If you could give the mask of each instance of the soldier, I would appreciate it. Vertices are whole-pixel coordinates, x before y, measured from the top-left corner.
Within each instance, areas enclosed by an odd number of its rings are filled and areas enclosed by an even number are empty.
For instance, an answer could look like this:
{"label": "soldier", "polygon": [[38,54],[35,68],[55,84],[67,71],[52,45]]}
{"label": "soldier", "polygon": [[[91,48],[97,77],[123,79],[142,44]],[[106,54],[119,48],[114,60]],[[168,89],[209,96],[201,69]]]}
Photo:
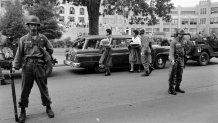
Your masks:
{"label": "soldier", "polygon": [[105,76],[109,76],[111,75],[110,70],[111,65],[112,67],[112,51],[111,49],[112,39],[111,35],[112,33],[111,29],[106,29],[106,33],[107,39],[101,41],[100,44],[101,49],[102,53],[99,63],[99,67],[104,67],[106,72],[105,75]]}
{"label": "soldier", "polygon": [[[181,85],[183,71],[184,65],[185,47],[185,42],[183,34],[184,34],[184,30],[180,29],[178,30],[177,30],[175,39],[171,42],[170,49],[169,60],[170,58],[171,64],[169,76],[169,88],[168,93],[174,95],[178,94],[175,92],[185,93],[185,91],[180,89],[180,83]],[[175,84],[175,88],[174,90],[174,86]]]}
{"label": "soldier", "polygon": [[145,71],[144,75],[143,73],[142,76],[149,76],[150,72],[149,67],[150,62],[151,64],[151,50],[150,46],[149,46],[151,42],[150,43],[149,37],[145,36],[144,33],[145,32],[143,28],[140,32],[141,38],[141,46],[142,44],[141,53],[141,61]]}
{"label": "soldier", "polygon": [[[7,37],[2,34],[2,30],[0,28],[0,59],[3,60],[4,60],[3,47],[6,42],[7,38]],[[8,83],[5,82],[5,78],[2,72],[2,69],[0,65],[0,83],[1,85],[5,85]]]}
{"label": "soldier", "polygon": [[29,100],[28,100],[31,89],[32,89],[34,80],[35,80],[39,88],[41,95],[42,105],[47,107],[46,108],[46,114],[47,112],[49,118],[53,118],[54,117],[54,113],[51,108],[50,103],[51,105],[51,100],[48,92],[47,83],[47,78],[45,68],[46,61],[45,63],[44,55],[41,49],[41,48],[45,48],[47,52],[51,55],[53,52],[53,46],[52,46],[50,41],[43,35],[37,32],[40,25],[40,21],[39,18],[33,15],[30,15],[27,20],[26,26],[27,24],[29,31],[29,33],[22,37],[21,38],[19,42],[18,47],[15,58],[13,62],[13,66],[12,70],[13,74],[14,72],[22,67],[22,84],[21,97],[19,102],[19,106],[21,109],[19,120],[20,123],[24,123],[26,118],[26,112],[25,108],[28,107]]}

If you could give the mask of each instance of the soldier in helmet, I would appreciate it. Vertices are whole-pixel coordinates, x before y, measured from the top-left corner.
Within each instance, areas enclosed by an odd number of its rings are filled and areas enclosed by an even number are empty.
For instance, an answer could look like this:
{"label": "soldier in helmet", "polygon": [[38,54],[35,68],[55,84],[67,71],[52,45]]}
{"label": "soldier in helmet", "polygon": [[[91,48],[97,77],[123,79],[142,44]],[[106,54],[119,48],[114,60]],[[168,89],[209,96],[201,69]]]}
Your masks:
{"label": "soldier in helmet", "polygon": [[54,113],[51,108],[50,103],[51,105],[51,100],[48,92],[47,83],[47,79],[46,72],[44,67],[46,63],[45,62],[43,53],[40,48],[46,49],[47,52],[51,55],[53,52],[53,46],[52,46],[50,41],[42,34],[38,33],[38,29],[40,25],[40,21],[39,18],[33,15],[31,15],[27,18],[27,22],[26,25],[28,26],[29,32],[29,33],[22,37],[21,37],[19,42],[17,51],[14,59],[13,64],[12,72],[14,72],[22,67],[22,84],[21,97],[19,102],[19,106],[21,109],[19,120],[20,123],[24,123],[26,118],[26,112],[25,108],[27,108],[29,102],[28,98],[30,93],[33,86],[34,80],[35,80],[39,88],[41,95],[42,105],[47,107],[46,108],[46,114],[47,112],[49,118],[53,118],[54,117]]}
{"label": "soldier in helmet", "polygon": [[[180,85],[182,80],[182,76],[183,72],[184,64],[185,48],[186,42],[183,34],[185,33],[183,29],[178,29],[180,30],[177,30],[175,39],[171,42],[170,47],[169,60],[170,58],[171,64],[169,76],[169,88],[168,93],[174,95],[178,94],[175,92],[185,93],[185,91],[180,89]],[[174,87],[175,85],[175,89]]]}

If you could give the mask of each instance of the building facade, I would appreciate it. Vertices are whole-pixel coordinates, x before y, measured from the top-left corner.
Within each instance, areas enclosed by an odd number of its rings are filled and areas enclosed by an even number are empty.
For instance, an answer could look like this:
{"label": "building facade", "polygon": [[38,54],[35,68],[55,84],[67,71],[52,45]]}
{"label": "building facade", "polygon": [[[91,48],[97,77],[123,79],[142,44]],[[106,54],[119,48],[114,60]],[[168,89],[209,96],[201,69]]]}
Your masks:
{"label": "building facade", "polygon": [[169,36],[173,34],[177,28],[183,28],[188,32],[193,34],[201,32],[202,33],[208,33],[206,34],[213,33],[217,33],[218,35],[218,2],[212,2],[209,0],[201,0],[198,5],[197,5],[193,7],[183,7],[179,6],[172,10],[171,15],[173,20],[169,23],[165,22],[160,19],[159,23],[155,25],[149,26],[145,22],[141,24],[129,24],[128,19],[125,19],[122,15],[106,16],[101,19],[103,19],[103,23],[108,25],[113,29],[119,31],[123,33],[132,34],[131,32],[136,29],[145,29],[146,32],[152,34],[158,32],[165,32],[167,36]]}
{"label": "building facade", "polygon": [[88,17],[87,8],[83,6],[76,6],[71,3],[64,2],[60,0],[59,9],[59,22],[66,26],[81,27],[87,27],[88,25]]}

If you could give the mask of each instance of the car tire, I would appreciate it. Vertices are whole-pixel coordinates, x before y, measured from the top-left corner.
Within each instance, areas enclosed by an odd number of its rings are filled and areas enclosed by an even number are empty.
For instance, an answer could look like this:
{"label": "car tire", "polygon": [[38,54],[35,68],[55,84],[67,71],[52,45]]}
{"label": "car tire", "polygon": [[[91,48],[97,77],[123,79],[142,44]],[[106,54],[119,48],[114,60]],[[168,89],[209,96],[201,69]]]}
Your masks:
{"label": "car tire", "polygon": [[156,56],[154,63],[155,68],[159,69],[163,69],[165,67],[166,63],[166,59],[163,55],[160,55]]}
{"label": "car tire", "polygon": [[206,52],[202,52],[198,58],[198,64],[202,66],[204,66],[208,65],[209,61],[210,61],[209,56],[210,55]]}
{"label": "car tire", "polygon": [[99,65],[100,64],[96,64],[94,67],[94,71],[97,73],[104,73],[105,71],[105,69],[104,68],[100,68]]}
{"label": "car tire", "polygon": [[194,49],[194,45],[192,41],[187,41],[187,46],[185,47],[186,51],[186,55],[187,54],[193,53],[192,52]]}

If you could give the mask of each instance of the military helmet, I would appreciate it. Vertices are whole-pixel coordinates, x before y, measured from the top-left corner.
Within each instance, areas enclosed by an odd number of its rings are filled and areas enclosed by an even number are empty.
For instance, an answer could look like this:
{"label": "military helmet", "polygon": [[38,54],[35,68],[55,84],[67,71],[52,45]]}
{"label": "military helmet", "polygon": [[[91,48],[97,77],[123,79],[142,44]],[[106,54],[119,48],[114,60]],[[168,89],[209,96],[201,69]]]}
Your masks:
{"label": "military helmet", "polygon": [[180,34],[184,35],[182,34],[186,34],[185,33],[184,29],[177,29],[176,31],[176,35]]}
{"label": "military helmet", "polygon": [[26,23],[26,25],[31,24],[36,24],[40,26],[40,21],[38,17],[34,15],[29,15],[31,16],[28,16]]}

